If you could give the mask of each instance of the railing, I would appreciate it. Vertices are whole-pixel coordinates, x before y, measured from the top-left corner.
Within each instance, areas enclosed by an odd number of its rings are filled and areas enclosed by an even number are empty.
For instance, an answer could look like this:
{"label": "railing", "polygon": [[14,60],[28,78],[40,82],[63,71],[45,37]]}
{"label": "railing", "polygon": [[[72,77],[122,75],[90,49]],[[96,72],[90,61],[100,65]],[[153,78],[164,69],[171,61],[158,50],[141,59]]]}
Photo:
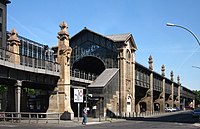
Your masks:
{"label": "railing", "polygon": [[79,70],[77,69],[73,69],[75,70],[70,70],[70,75],[73,77],[79,78],[87,80],[92,80],[92,81],[96,79],[97,77],[97,75],[91,73],[87,73]]}
{"label": "railing", "polygon": [[152,112],[146,111],[144,112],[134,112],[126,114],[125,113],[125,118],[130,119],[128,118],[132,119],[131,118],[143,117],[147,117],[158,116],[172,114],[179,112],[180,111],[174,112],[162,112],[156,111]]}
{"label": "railing", "polygon": [[0,48],[0,60],[6,61],[12,63],[16,65],[28,66],[29,67],[35,68],[42,69],[55,72],[59,72],[60,70],[60,65],[58,63],[50,61],[39,59],[27,56],[22,55],[8,51]]}
{"label": "railing", "polygon": [[24,123],[24,121],[29,123],[30,124],[32,122],[34,122],[38,124],[40,122],[38,121],[44,120],[46,124],[47,123],[51,120],[55,120],[59,123],[58,124],[60,123],[60,118],[61,114],[59,113],[37,113],[21,112],[20,113],[14,112],[0,112],[0,121],[7,122],[5,121],[10,121],[12,123],[16,122],[21,123],[23,121]]}

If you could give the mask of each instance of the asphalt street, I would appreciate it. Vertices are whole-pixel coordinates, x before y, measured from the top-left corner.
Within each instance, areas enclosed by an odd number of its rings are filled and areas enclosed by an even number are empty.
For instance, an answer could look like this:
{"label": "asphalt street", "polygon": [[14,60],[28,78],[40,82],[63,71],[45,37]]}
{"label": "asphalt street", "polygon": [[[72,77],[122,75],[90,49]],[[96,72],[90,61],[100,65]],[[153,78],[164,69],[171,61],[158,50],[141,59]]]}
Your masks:
{"label": "asphalt street", "polygon": [[0,124],[0,129],[10,129],[12,128],[19,129],[62,129],[66,128],[73,129],[86,129],[84,128],[91,129],[200,129],[200,123],[198,118],[193,118],[191,114],[191,112],[180,112],[176,113],[172,113],[171,115],[163,115],[155,117],[143,117],[125,120],[120,120],[109,122],[92,123],[88,123],[88,125],[81,125],[81,123],[72,122],[59,124],[50,124],[52,123],[46,124]]}

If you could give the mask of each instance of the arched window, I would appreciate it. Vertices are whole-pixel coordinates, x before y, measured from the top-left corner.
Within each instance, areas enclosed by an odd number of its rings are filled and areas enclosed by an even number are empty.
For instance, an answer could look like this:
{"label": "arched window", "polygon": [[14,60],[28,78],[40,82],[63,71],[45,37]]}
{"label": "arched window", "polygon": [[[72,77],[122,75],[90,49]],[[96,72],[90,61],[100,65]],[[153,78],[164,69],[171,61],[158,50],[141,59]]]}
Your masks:
{"label": "arched window", "polygon": [[2,19],[3,15],[3,10],[4,9],[0,8],[0,16]]}
{"label": "arched window", "polygon": [[126,53],[126,57],[129,62],[131,58],[131,54],[129,50],[127,49]]}

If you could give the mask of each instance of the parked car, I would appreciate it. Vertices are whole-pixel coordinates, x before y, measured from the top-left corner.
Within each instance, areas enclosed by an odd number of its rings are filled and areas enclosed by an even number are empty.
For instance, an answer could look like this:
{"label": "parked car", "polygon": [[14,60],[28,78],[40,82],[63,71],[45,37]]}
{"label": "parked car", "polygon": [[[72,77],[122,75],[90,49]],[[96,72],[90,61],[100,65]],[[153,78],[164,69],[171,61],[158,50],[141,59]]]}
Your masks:
{"label": "parked car", "polygon": [[176,111],[180,111],[180,108],[176,107],[175,106]]}
{"label": "parked car", "polygon": [[175,108],[169,107],[165,107],[165,112],[175,112],[177,110]]}
{"label": "parked car", "polygon": [[194,117],[200,117],[200,108],[193,110],[192,115]]}

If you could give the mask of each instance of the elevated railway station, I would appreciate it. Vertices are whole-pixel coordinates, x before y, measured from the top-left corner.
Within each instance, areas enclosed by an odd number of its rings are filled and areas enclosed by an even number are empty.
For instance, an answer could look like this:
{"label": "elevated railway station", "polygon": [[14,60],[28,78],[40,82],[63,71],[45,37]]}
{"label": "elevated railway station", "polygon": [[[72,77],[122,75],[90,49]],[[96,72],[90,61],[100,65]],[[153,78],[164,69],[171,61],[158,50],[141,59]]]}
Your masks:
{"label": "elevated railway station", "polygon": [[62,21],[58,35],[58,42],[55,46],[51,48],[44,44],[35,42],[22,36],[18,35],[16,30],[14,29],[9,32],[6,31],[6,8],[10,1],[4,0],[0,2],[0,23],[2,29],[0,31],[0,84],[3,92],[0,92],[0,111],[27,112],[58,112],[62,113],[67,112],[69,115],[68,119],[72,119],[78,115],[77,103],[74,102],[74,89],[83,89],[83,101],[80,105],[82,110],[86,105],[89,111],[88,116],[96,117],[98,116],[105,117],[107,116],[112,117],[117,116],[124,117],[133,115],[137,113],[144,112],[152,113],[155,112],[164,112],[164,107],[175,107],[183,109],[188,106],[194,107],[195,97],[193,92],[185,86],[182,86],[180,77],[174,78],[174,74],[172,70],[169,77],[165,77],[165,66],[162,64],[160,74],[153,70],[156,64],[153,64],[153,58],[150,54],[148,61],[150,67],[146,67],[136,61],[135,54],[138,48],[131,33],[108,35],[103,35],[86,28],[71,37],[67,31],[68,27],[66,23]]}

